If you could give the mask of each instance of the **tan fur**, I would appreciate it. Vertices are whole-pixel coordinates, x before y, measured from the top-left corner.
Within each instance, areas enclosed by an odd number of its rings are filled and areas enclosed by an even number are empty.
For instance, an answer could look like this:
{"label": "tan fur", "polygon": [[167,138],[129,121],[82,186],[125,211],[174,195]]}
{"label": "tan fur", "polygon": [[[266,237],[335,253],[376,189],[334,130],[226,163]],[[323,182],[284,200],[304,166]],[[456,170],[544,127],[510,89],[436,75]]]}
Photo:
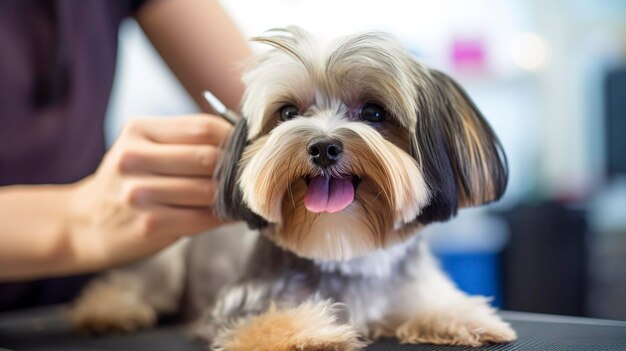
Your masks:
{"label": "tan fur", "polygon": [[[402,241],[412,227],[404,225],[410,223],[428,200],[428,191],[417,162],[401,147],[409,148],[408,133],[387,132],[389,139],[382,138],[380,133],[370,126],[346,120],[340,112],[329,109],[311,111],[317,118],[301,118],[279,125],[268,134],[258,138],[245,150],[241,160],[241,175],[239,184],[243,192],[243,198],[252,211],[277,224],[272,237],[280,245],[304,257],[327,260],[348,260]],[[354,202],[340,213],[313,214],[306,210],[303,203],[305,189],[303,177],[318,174],[318,170],[309,161],[306,149],[311,139],[324,135],[334,138],[342,142],[346,151],[340,163],[331,171],[338,175],[345,174],[359,176],[362,180],[357,190]]]}
{"label": "tan fur", "polygon": [[400,326],[396,331],[395,335],[401,343],[418,344],[422,343],[448,345],[481,346],[490,343],[500,343],[514,341],[517,336],[510,326],[494,314],[481,314],[470,311],[459,311],[452,308],[451,311],[438,310],[426,315],[422,315],[411,320]]}
{"label": "tan fur", "polygon": [[127,276],[121,275],[115,275],[106,280],[96,281],[89,286],[74,303],[72,307],[68,312],[68,317],[73,328],[78,331],[99,333],[115,331],[129,332],[154,325],[156,321],[156,310],[141,298],[138,284]]}
{"label": "tan fur", "polygon": [[276,230],[274,238],[279,245],[298,253],[303,256],[328,260],[340,261],[347,257],[359,256],[390,244],[404,239],[403,231],[395,232],[392,227],[391,214],[386,214],[378,210],[384,206],[384,200],[378,196],[379,191],[368,182],[364,182],[359,185],[359,190],[356,194],[354,203],[344,210],[337,213],[312,213],[305,208],[303,202],[306,186],[302,179],[291,186],[291,192],[285,198],[283,202],[283,215],[284,221]]}
{"label": "tan fur", "polygon": [[350,325],[337,323],[335,306],[328,302],[317,303],[313,302],[306,302],[297,307],[280,309],[273,305],[263,314],[252,318],[243,325],[233,330],[223,331],[222,335],[218,336],[218,350],[239,351],[347,351],[360,349],[366,345],[359,338],[358,332]]}
{"label": "tan fur", "polygon": [[393,301],[402,301],[391,305],[384,317],[374,320],[368,324],[369,338],[376,339],[382,337],[398,338],[402,343],[418,344],[423,343],[451,345],[478,346],[490,343],[509,342],[517,338],[515,331],[496,314],[496,310],[489,305],[490,299],[480,296],[469,296],[459,290],[449,278],[441,272],[434,258],[425,246],[421,246],[420,253],[411,269],[411,275],[414,280],[409,289],[401,289],[390,297]]}

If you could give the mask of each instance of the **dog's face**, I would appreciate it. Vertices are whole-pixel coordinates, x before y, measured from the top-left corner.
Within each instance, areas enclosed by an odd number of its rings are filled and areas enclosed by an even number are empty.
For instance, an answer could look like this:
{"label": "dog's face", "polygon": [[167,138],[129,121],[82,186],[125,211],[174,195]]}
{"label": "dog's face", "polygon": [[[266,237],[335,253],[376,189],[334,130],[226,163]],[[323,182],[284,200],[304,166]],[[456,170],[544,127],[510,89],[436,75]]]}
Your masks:
{"label": "dog's face", "polygon": [[462,89],[443,73],[426,68],[417,62],[393,39],[381,33],[369,33],[343,38],[322,48],[302,29],[291,27],[254,40],[274,46],[272,50],[260,56],[244,78],[247,87],[242,110],[245,117],[236,127],[219,173],[221,183],[217,201],[217,210],[226,217],[246,220],[251,227],[260,228],[281,246],[304,257],[322,260],[347,260],[401,241],[414,232],[416,226],[452,218],[460,207],[479,205],[500,198],[506,186],[507,170],[502,149],[492,130]]}

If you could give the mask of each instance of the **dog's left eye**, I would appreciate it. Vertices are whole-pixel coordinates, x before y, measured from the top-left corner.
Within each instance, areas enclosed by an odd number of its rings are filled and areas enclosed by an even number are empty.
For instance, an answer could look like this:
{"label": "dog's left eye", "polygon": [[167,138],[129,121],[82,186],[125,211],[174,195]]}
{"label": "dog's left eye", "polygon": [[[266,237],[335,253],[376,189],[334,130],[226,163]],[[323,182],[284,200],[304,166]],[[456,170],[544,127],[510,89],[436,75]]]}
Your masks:
{"label": "dog's left eye", "polygon": [[368,103],[363,106],[359,117],[363,120],[374,123],[379,123],[385,120],[386,114],[386,110],[381,106],[377,104],[373,103]]}
{"label": "dog's left eye", "polygon": [[286,121],[294,118],[298,116],[299,115],[299,111],[297,107],[293,105],[286,105],[281,108],[280,112],[280,116],[281,120]]}

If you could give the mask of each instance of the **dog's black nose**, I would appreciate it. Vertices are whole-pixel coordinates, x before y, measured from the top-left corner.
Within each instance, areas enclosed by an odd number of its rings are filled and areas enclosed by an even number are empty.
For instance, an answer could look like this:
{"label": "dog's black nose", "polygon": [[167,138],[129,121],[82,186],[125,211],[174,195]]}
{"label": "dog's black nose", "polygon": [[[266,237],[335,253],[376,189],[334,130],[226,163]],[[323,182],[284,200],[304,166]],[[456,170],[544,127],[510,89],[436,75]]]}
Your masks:
{"label": "dog's black nose", "polygon": [[315,164],[321,167],[327,167],[335,163],[339,158],[343,150],[342,144],[339,140],[326,138],[317,138],[312,140],[309,144],[307,148],[308,153]]}

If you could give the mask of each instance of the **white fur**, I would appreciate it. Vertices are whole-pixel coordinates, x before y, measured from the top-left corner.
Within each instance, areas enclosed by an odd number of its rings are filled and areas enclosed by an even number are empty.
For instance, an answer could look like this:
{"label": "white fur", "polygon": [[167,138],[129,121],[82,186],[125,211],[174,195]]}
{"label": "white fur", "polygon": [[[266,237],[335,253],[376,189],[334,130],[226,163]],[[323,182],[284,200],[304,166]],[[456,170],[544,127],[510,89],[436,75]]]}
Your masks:
{"label": "white fur", "polygon": [[382,278],[391,276],[398,267],[398,263],[404,260],[409,250],[416,246],[418,242],[423,239],[418,236],[414,236],[406,241],[392,245],[384,249],[378,249],[360,257],[347,261],[316,260],[316,263],[323,271],[331,273],[340,273],[347,276],[376,277]]}

